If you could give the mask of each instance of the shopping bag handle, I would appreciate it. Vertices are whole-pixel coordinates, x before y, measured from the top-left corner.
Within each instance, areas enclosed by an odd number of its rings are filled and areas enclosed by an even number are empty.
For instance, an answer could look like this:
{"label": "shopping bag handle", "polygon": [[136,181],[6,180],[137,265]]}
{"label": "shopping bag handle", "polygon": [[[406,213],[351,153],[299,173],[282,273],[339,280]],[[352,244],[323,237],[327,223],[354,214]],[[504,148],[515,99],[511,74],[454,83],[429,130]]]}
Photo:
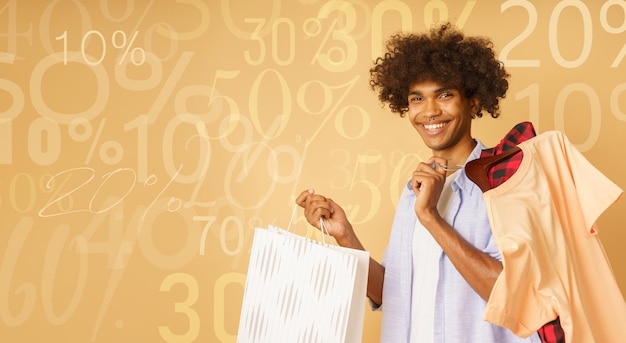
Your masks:
{"label": "shopping bag handle", "polygon": [[[322,244],[326,246],[325,235],[330,235],[328,230],[326,227],[323,217],[320,217],[319,224],[320,229],[322,236]],[[291,226],[293,222],[294,222],[296,218],[296,214],[299,207],[298,205],[294,205],[291,216],[290,220],[287,227],[287,231],[291,233]]]}
{"label": "shopping bag handle", "polygon": [[327,228],[326,227],[323,217],[320,217],[319,221],[320,229],[322,236],[322,241],[323,245],[327,245],[325,241],[325,237],[326,235],[330,235]]}

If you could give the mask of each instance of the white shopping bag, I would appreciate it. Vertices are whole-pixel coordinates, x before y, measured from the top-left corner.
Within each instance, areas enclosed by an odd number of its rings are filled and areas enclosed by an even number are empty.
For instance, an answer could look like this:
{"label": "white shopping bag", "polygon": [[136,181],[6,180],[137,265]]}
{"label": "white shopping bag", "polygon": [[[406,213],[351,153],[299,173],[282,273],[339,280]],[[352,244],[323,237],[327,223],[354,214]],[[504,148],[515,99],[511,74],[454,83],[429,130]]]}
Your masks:
{"label": "white shopping bag", "polygon": [[256,228],[251,253],[244,293],[238,333],[238,342],[270,343],[281,342],[297,343],[304,342],[361,342],[363,326],[367,280],[369,264],[369,253],[365,251],[350,249],[315,241],[272,226],[267,229]]}

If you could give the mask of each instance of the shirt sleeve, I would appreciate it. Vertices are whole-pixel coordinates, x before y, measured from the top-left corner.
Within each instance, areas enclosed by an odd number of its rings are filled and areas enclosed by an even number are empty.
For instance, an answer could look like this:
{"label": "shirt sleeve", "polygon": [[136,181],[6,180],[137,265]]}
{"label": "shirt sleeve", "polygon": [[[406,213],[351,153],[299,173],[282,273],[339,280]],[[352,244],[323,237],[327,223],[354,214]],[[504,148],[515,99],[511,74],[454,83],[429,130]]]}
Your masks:
{"label": "shirt sleeve", "polygon": [[585,226],[591,235],[596,233],[594,225],[596,221],[603,212],[620,198],[623,192],[617,185],[610,180],[591,164],[573,144],[572,145],[565,135],[561,134],[562,145],[569,162],[571,175],[574,183],[585,221]]}

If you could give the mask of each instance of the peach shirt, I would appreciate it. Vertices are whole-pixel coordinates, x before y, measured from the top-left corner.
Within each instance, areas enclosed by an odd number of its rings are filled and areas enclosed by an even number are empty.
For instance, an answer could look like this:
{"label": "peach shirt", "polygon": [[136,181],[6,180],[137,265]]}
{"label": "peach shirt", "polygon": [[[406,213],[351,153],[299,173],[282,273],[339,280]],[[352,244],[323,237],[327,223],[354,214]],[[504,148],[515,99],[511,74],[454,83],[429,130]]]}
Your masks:
{"label": "peach shirt", "polygon": [[484,317],[487,321],[507,328],[523,338],[533,334],[544,324],[559,316],[567,343],[588,342],[622,342],[626,335],[626,305],[594,226],[598,216],[621,197],[622,190],[591,165],[563,134],[557,131],[549,131],[519,144],[524,154],[520,167],[504,184],[483,193],[495,241],[502,253],[504,269],[493,288]]}

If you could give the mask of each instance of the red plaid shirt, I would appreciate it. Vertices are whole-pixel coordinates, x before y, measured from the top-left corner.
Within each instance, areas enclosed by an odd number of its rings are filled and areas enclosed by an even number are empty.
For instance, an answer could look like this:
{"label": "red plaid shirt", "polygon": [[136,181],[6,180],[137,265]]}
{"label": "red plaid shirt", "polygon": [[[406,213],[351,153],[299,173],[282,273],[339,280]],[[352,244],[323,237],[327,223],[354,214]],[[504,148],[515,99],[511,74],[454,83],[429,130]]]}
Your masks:
{"label": "red plaid shirt", "polygon": [[[520,143],[537,135],[531,122],[523,122],[518,124],[511,130],[506,135],[499,144],[492,148],[484,149],[481,154],[481,158],[497,155],[516,146]],[[506,181],[518,169],[523,157],[523,152],[520,151],[498,162],[487,170],[488,179],[491,188],[494,188]],[[537,331],[543,343],[565,343],[564,333],[560,323],[559,316],[555,320],[547,323]]]}

